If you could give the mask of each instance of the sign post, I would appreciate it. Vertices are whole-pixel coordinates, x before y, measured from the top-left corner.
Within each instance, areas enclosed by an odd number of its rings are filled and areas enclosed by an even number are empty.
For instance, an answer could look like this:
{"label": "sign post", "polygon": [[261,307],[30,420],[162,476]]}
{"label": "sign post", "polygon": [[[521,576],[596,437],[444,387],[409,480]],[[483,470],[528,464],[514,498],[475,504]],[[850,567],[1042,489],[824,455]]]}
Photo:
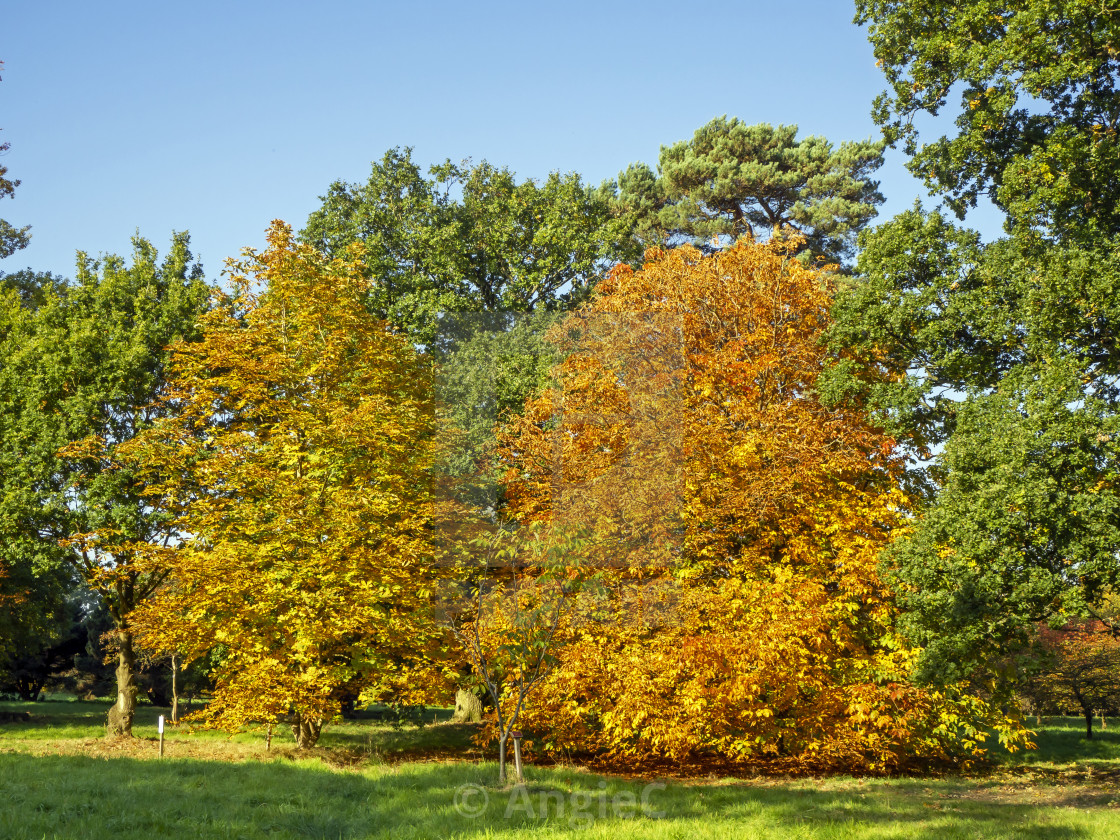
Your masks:
{"label": "sign post", "polygon": [[515,768],[518,783],[524,783],[522,768],[522,762],[520,742],[523,733],[519,730],[515,730],[510,733],[513,739]]}
{"label": "sign post", "polygon": [[165,720],[163,715],[160,715],[158,719],[159,747],[159,757],[162,758],[164,754],[164,724]]}

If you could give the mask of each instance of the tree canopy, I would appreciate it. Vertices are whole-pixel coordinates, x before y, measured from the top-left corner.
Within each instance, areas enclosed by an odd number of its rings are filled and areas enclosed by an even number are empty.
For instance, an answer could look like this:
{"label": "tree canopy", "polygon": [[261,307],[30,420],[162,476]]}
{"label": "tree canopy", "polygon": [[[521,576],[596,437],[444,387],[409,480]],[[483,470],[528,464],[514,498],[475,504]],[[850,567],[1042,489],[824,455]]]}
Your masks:
{"label": "tree canopy", "polygon": [[746,234],[760,240],[790,227],[801,236],[810,254],[838,264],[852,256],[856,233],[872,219],[883,199],[870,175],[882,164],[882,144],[873,141],[845,142],[836,148],[824,137],[812,136],[797,140],[797,126],[746,125],[738,118],[717,117],[696,131],[692,139],[661,148],[657,174],[646,164],[633,164],[619,176],[616,203],[636,217],[636,236],[647,245],[678,244],[684,239],[704,248],[714,236],[735,239]]}
{"label": "tree canopy", "polygon": [[267,249],[232,264],[233,294],[200,319],[201,340],[175,346],[164,404],[168,415],[128,449],[127,458],[171,516],[179,543],[149,543],[139,548],[149,569],[167,571],[167,581],[138,617],[148,647],[182,653],[186,662],[220,645],[214,698],[203,715],[208,722],[231,729],[254,723],[291,721],[300,747],[314,745],[322,725],[338,712],[341,693],[404,687],[408,663],[420,662],[441,637],[424,606],[438,568],[435,493],[430,469],[438,441],[430,368],[407,341],[370,317],[363,304],[370,282],[354,251],[334,261],[295,241],[289,227],[277,221],[269,231]]}
{"label": "tree canopy", "polygon": [[[991,651],[1010,653],[1027,643],[1038,620],[1062,621],[1093,613],[1107,592],[1120,582],[1116,545],[1120,543],[1120,389],[1120,356],[1115,327],[1120,288],[1115,207],[1116,120],[1120,115],[1114,47],[1118,13],[1089,2],[974,3],[950,8],[927,0],[860,0],[857,21],[865,24],[891,88],[877,102],[875,115],[889,141],[903,143],[913,169],[959,213],[987,195],[1005,212],[1008,236],[988,243],[937,213],[916,208],[861,236],[857,282],[837,300],[830,343],[841,359],[821,386],[830,399],[864,401],[914,458],[915,485],[924,488],[929,503],[911,535],[890,549],[908,635],[924,647],[923,678],[953,680],[1003,660]],[[952,107],[957,131],[922,146],[914,117]]]}
{"label": "tree canopy", "polygon": [[[910,157],[909,168],[961,213],[984,195],[1005,211],[1012,226],[1023,225],[1078,240],[1120,233],[1120,146],[1117,142],[1120,101],[1117,81],[1120,70],[1120,12],[1094,0],[1021,0],[1015,3],[985,0],[947,8],[941,0],[857,0],[856,23],[868,26],[868,34],[890,88],[875,101],[874,116],[889,143],[901,143]],[[948,107],[955,116],[956,133],[921,144],[915,117],[921,113],[937,114]]]}
{"label": "tree canopy", "polygon": [[350,243],[360,243],[371,286],[369,302],[373,312],[427,347],[440,335],[440,316],[449,312],[531,312],[537,309],[564,308],[584,297],[604,268],[627,255],[624,224],[612,217],[606,200],[574,174],[551,173],[543,182],[519,181],[511,171],[486,163],[445,163],[431,167],[426,178],[407,149],[388,150],[364,184],[333,183],[301,233],[302,239],[330,256],[339,256]]}
{"label": "tree canopy", "polygon": [[771,761],[786,767],[896,767],[915,755],[944,758],[957,753],[969,738],[943,720],[995,723],[996,710],[962,699],[959,688],[926,692],[908,684],[915,652],[891,630],[892,603],[878,571],[878,553],[905,524],[906,498],[897,485],[898,464],[891,439],[869,424],[860,411],[823,405],[814,387],[829,354],[820,344],[835,276],[809,270],[791,254],[797,243],[743,243],[706,257],[691,247],[652,253],[641,271],[620,267],[599,285],[591,300],[552,332],[568,353],[556,372],[556,385],[534,399],[503,433],[511,513],[524,520],[548,522],[589,533],[588,555],[600,562],[608,592],[572,634],[526,722],[546,728],[553,748],[595,751],[628,760],[653,756],[675,760]]}

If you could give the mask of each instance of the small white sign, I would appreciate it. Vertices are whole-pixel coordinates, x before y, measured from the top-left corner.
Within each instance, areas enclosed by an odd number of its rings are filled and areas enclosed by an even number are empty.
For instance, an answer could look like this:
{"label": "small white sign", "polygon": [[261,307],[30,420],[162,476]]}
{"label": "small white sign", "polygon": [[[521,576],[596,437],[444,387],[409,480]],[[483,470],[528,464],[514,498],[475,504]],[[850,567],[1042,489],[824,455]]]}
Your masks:
{"label": "small white sign", "polygon": [[164,732],[164,716],[160,715],[158,719],[158,733],[162,735]]}

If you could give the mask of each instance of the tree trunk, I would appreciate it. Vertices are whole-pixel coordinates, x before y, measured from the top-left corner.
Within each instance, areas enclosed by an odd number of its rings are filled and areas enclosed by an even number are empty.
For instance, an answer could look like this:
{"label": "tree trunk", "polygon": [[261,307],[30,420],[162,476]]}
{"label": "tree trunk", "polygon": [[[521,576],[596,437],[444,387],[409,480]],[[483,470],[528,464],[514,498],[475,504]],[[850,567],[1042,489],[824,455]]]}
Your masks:
{"label": "tree trunk", "polygon": [[298,749],[306,749],[314,746],[318,740],[320,735],[323,721],[319,719],[306,718],[296,714],[292,727]]}
{"label": "tree trunk", "polygon": [[501,735],[499,741],[499,785],[505,785],[507,780],[506,769],[506,745],[508,735]]}
{"label": "tree trunk", "polygon": [[461,689],[456,692],[455,703],[455,710],[451,720],[457,723],[481,723],[483,707],[481,699],[472,692]]}
{"label": "tree trunk", "polygon": [[171,653],[171,686],[172,694],[171,721],[178,724],[178,710],[179,696],[177,690],[177,657],[175,653]]}
{"label": "tree trunk", "polygon": [[37,702],[45,679],[38,679],[28,676],[20,676],[16,678],[16,689],[21,700],[27,702]]}
{"label": "tree trunk", "polygon": [[1086,739],[1093,739],[1093,730],[1092,726],[1093,718],[1093,710],[1087,710],[1084,712],[1084,716],[1086,723]]}
{"label": "tree trunk", "polygon": [[119,649],[119,662],[116,672],[116,677],[118,694],[117,701],[109,711],[107,719],[107,736],[132,736],[131,730],[135,712],[137,689],[135,674],[135,658],[131,631],[122,629],[118,631]]}

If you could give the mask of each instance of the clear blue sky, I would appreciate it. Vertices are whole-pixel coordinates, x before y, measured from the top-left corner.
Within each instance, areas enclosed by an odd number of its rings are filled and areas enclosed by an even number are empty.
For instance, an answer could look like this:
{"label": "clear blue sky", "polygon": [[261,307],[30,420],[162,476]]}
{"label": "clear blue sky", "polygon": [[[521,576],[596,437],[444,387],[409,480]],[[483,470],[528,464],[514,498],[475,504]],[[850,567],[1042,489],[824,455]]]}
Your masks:
{"label": "clear blue sky", "polygon": [[[75,251],[127,254],[136,229],[164,252],[172,230],[189,230],[208,277],[216,280],[225,258],[263,243],[263,231],[274,217],[301,227],[333,179],[365,180],[371,162],[392,146],[411,146],[422,164],[469,157],[512,168],[521,177],[541,178],[553,170],[576,171],[595,184],[640,159],[655,165],[660,145],[684,139],[712,117],[725,114],[753,122],[799,124],[801,135],[822,134],[834,142],[878,136],[869,114],[872,99],[884,86],[863,30],[850,23],[854,11],[847,0],[713,1],[697,12],[669,2],[371,2],[87,2],[14,0],[6,4],[0,34],[0,57],[5,63],[0,91],[0,138],[13,146],[3,161],[22,183],[13,199],[0,203],[0,218],[33,228],[31,247],[0,263],[0,271],[28,266],[72,277]],[[887,200],[881,219],[907,208],[925,191],[903,168],[901,153],[891,152],[880,176]],[[990,217],[973,220],[986,232],[997,230]]]}

